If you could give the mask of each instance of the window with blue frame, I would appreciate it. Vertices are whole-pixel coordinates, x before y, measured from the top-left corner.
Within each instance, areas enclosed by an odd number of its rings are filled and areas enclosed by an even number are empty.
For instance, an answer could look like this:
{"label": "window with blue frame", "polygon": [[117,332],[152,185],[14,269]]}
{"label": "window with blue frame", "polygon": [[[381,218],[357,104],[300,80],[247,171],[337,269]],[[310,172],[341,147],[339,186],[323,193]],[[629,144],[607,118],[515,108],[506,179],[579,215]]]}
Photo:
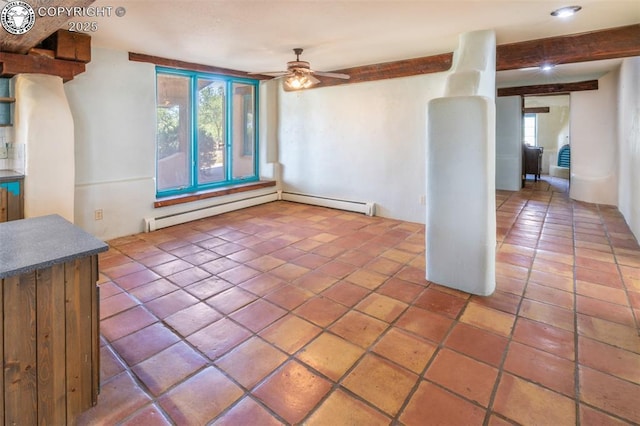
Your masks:
{"label": "window with blue frame", "polygon": [[157,67],[156,71],[157,135],[156,144],[157,148],[156,189],[158,196],[176,195],[231,184],[258,180],[257,131],[258,80],[248,79]]}

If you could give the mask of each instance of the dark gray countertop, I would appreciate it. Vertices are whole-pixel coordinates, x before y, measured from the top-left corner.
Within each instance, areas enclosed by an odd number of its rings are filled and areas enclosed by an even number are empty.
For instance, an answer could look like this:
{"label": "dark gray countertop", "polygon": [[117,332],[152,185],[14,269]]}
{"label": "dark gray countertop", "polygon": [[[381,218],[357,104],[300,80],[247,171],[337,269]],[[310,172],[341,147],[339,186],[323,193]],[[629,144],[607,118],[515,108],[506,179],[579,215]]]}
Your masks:
{"label": "dark gray countertop", "polygon": [[20,173],[16,172],[12,170],[0,170],[0,182],[13,181],[21,179],[25,178],[24,177],[24,175]]}
{"label": "dark gray countertop", "polygon": [[99,253],[108,250],[108,245],[57,215],[44,216],[0,223],[0,278],[18,275],[38,269],[46,268],[57,264]]}

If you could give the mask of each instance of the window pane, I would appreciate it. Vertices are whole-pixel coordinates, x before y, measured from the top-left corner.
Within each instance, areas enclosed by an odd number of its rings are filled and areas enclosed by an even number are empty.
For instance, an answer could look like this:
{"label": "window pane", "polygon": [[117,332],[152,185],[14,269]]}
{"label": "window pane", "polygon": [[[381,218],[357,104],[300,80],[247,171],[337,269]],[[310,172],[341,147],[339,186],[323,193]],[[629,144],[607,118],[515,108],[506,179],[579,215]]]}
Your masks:
{"label": "window pane", "polygon": [[527,114],[524,116],[523,129],[523,137],[525,143],[531,146],[537,146],[537,139],[536,135],[537,127],[537,114]]}
{"label": "window pane", "polygon": [[190,165],[191,149],[190,124],[191,118],[189,96],[189,78],[180,76],[158,74],[157,81],[157,191],[163,191],[183,188],[191,185],[191,169]]}
{"label": "window pane", "polygon": [[197,183],[202,184],[222,181],[226,180],[225,163],[225,82],[221,81],[205,79],[198,79],[198,86],[198,168],[199,174]]}
{"label": "window pane", "polygon": [[197,191],[234,183],[257,179],[258,138],[257,134],[257,82],[191,71],[178,71],[157,67],[157,196]]}
{"label": "window pane", "polygon": [[233,83],[233,125],[232,142],[233,162],[232,179],[240,179],[254,177],[256,174],[254,157],[255,141],[255,87],[252,85],[237,83]]}

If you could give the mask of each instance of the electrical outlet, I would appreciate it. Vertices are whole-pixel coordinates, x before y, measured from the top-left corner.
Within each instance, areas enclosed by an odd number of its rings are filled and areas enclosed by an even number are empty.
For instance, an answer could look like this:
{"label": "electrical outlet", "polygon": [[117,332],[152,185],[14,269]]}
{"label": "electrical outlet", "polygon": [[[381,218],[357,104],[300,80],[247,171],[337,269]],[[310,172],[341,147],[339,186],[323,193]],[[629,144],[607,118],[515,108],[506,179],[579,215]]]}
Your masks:
{"label": "electrical outlet", "polygon": [[103,210],[101,209],[96,209],[94,213],[94,218],[96,221],[104,219],[103,218]]}
{"label": "electrical outlet", "polygon": [[426,197],[427,196],[423,195],[419,197],[419,201],[420,205],[426,205]]}

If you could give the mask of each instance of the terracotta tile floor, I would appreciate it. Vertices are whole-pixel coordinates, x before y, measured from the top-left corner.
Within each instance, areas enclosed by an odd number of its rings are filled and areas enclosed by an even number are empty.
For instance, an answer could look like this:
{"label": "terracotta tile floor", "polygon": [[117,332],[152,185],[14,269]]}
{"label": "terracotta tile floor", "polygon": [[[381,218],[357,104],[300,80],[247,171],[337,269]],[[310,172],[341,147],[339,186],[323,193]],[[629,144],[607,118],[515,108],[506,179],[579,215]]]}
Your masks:
{"label": "terracotta tile floor", "polygon": [[276,202],[149,233],[113,240],[109,251],[101,257],[101,392],[98,405],[81,416],[80,424],[160,425],[165,424],[267,425],[303,423],[313,425],[454,424],[608,425],[640,423],[640,341],[637,324],[640,314],[640,248],[617,209],[570,201],[566,194],[567,182],[546,178],[516,193],[498,192],[497,292],[490,297],[477,297],[424,281],[424,229],[422,225],[291,203]]}

